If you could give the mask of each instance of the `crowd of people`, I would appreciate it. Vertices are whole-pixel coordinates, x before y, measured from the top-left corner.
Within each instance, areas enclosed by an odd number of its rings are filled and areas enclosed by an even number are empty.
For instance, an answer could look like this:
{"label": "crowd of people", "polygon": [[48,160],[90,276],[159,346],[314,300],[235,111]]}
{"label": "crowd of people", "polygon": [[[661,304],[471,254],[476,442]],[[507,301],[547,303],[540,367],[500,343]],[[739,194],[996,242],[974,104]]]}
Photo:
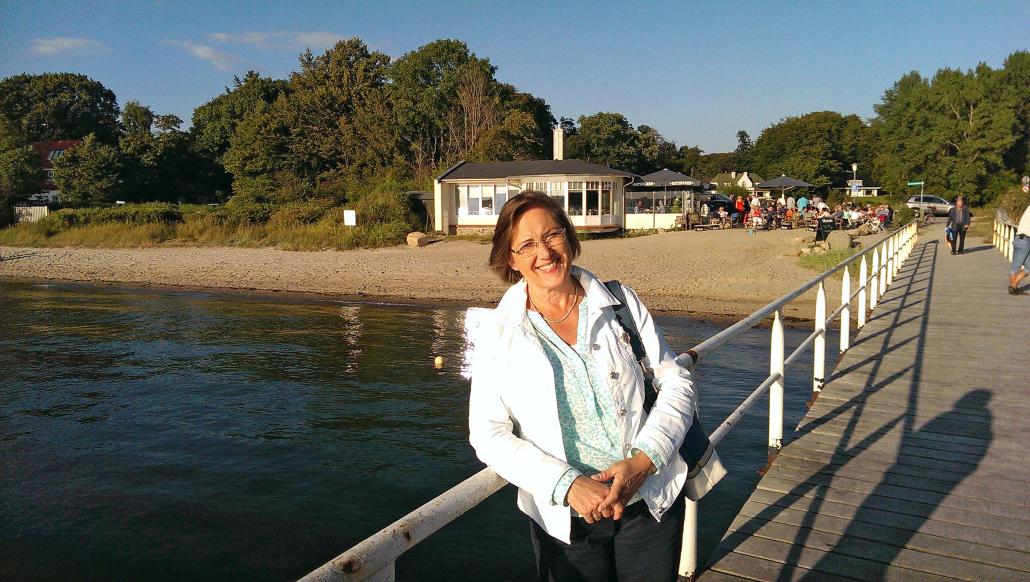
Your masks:
{"label": "crowd of people", "polygon": [[721,204],[712,209],[708,204],[702,205],[701,214],[707,217],[710,222],[717,222],[734,227],[744,227],[756,230],[814,227],[823,219],[832,219],[834,228],[851,230],[865,227],[871,232],[876,232],[874,226],[882,226],[890,223],[893,217],[893,212],[887,204],[876,205],[855,203],[851,204],[838,204],[832,207],[818,195],[810,199],[803,195],[796,199],[792,196],[784,199],[770,200],[754,195],[747,200],[738,195],[732,206]]}

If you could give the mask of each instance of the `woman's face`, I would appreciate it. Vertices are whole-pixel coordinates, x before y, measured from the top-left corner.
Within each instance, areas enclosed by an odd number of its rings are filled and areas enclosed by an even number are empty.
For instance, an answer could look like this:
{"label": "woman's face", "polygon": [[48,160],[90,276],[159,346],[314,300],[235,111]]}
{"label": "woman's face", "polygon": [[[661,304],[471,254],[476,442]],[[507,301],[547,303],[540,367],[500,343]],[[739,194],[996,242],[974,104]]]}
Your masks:
{"label": "woman's face", "polygon": [[[533,250],[522,256],[511,252],[510,261],[512,268],[521,274],[529,286],[539,290],[552,291],[566,288],[571,274],[572,258],[567,240],[563,240],[562,244],[556,244],[552,247],[538,242]],[[544,208],[531,208],[520,217],[514,227],[511,248],[518,249],[530,241],[541,241],[547,236],[560,231],[564,227]],[[569,237],[573,233],[566,233]]]}

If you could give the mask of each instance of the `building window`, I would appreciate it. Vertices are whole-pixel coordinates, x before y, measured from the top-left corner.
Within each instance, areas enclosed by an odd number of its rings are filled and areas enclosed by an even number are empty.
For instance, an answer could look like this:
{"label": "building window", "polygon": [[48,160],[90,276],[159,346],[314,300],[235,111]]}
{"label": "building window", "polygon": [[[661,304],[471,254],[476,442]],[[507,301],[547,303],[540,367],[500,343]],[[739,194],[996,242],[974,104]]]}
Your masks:
{"label": "building window", "polygon": [[45,175],[45,177],[49,180],[53,180],[54,176],[54,170],[52,169],[44,169],[43,171]]}
{"label": "building window", "polygon": [[499,185],[495,186],[494,203],[495,212],[499,214],[500,210],[506,202],[508,197],[508,191],[507,186]]}
{"label": "building window", "polygon": [[601,215],[612,215],[612,181],[605,181],[600,185],[602,186],[601,193]]}
{"label": "building window", "polygon": [[472,216],[480,215],[481,190],[483,188],[479,185],[468,185],[467,215]]}
{"label": "building window", "polygon": [[568,206],[568,214],[571,216],[580,216],[584,215],[583,192],[584,182],[568,182],[568,195],[569,199]]}
{"label": "building window", "polygon": [[48,153],[47,159],[51,161],[55,160],[61,157],[65,150],[50,150]]}

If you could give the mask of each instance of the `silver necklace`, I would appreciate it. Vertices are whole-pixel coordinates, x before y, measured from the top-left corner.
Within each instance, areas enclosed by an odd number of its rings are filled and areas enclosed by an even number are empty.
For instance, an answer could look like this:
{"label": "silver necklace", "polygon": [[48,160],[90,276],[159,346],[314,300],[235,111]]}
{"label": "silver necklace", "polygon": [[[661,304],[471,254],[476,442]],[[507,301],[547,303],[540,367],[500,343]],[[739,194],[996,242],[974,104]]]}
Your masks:
{"label": "silver necklace", "polygon": [[545,322],[556,324],[564,322],[571,314],[576,307],[579,301],[579,296],[577,292],[573,304],[565,315],[559,319],[553,320],[546,318],[532,300],[531,294],[527,293],[531,305]]}

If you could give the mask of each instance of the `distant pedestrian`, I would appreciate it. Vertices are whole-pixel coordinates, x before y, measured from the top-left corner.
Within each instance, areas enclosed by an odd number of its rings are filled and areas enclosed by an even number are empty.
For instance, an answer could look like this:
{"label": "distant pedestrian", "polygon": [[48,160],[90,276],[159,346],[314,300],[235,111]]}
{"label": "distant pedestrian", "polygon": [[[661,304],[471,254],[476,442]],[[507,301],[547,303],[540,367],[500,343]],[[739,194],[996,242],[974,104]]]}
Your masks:
{"label": "distant pedestrian", "polygon": [[787,198],[786,204],[788,209],[792,209],[796,208],[796,202],[795,198],[792,196]]}
{"label": "distant pedestrian", "polygon": [[1009,274],[1009,295],[1026,295],[1027,291],[1019,287],[1019,283],[1028,276],[1027,270],[1030,269],[1030,204],[1024,211],[1017,226],[1016,236],[1013,242],[1013,258]]}
{"label": "distant pedestrian", "polygon": [[964,242],[967,230],[971,220],[969,209],[964,205],[964,200],[961,196],[956,199],[956,205],[949,211],[948,226],[952,234],[951,241],[952,255],[956,255],[962,253],[964,249]]}
{"label": "distant pedestrian", "polygon": [[802,213],[804,213],[809,205],[809,199],[804,195],[797,199],[797,204],[798,210]]}

